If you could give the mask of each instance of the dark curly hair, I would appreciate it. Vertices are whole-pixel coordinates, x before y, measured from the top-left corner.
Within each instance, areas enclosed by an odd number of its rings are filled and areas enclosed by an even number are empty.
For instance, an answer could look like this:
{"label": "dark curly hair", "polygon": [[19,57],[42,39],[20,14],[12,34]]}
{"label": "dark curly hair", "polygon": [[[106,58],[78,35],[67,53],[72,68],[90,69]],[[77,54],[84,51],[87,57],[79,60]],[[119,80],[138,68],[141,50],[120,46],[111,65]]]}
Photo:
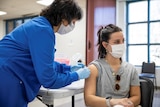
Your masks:
{"label": "dark curly hair", "polygon": [[52,26],[56,26],[61,23],[62,19],[66,19],[70,25],[71,22],[73,18],[74,19],[80,20],[82,17],[82,9],[78,6],[76,2],[73,1],[75,0],[55,0],[52,4],[41,11],[40,16],[42,16],[46,17],[49,22],[50,22]]}
{"label": "dark curly hair", "polygon": [[101,26],[97,33],[98,38],[97,47],[98,45],[98,50],[99,54],[98,52],[98,58],[104,58],[105,57],[107,53],[105,48],[103,47],[102,43],[103,41],[108,42],[110,38],[110,35],[113,33],[117,32],[122,31],[122,29],[115,25],[111,24],[107,25],[105,27]]}

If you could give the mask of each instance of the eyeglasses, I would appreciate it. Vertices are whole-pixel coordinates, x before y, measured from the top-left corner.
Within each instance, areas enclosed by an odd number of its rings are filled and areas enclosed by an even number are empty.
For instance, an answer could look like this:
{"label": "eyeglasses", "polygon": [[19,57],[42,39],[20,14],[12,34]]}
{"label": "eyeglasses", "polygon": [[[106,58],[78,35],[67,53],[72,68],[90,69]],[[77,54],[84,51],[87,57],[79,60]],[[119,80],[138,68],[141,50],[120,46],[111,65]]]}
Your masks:
{"label": "eyeglasses", "polygon": [[115,77],[116,81],[115,88],[117,91],[120,89],[120,85],[117,83],[119,82],[121,78],[120,79],[120,75],[116,75]]}

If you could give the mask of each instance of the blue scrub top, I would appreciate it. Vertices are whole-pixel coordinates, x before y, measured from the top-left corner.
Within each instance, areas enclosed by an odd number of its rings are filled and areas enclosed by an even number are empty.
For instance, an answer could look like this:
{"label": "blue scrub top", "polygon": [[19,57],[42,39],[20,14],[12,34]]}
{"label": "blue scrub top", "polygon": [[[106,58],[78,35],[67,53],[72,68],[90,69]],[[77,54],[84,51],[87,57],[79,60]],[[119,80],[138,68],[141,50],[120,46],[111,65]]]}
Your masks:
{"label": "blue scrub top", "polygon": [[[76,72],[70,72],[70,66],[65,65],[54,61],[55,45],[55,35],[53,29],[53,28],[49,22],[45,17],[40,16],[35,18],[30,21],[23,24],[16,28],[10,33],[5,36],[0,42],[0,71],[3,71],[13,73],[17,78],[23,82],[25,88],[25,92],[27,96],[28,101],[32,101],[34,99],[38,92],[41,85],[46,88],[50,88],[54,89],[63,87],[70,84],[74,81],[78,80],[78,76]],[[13,88],[8,86],[4,88]]]}

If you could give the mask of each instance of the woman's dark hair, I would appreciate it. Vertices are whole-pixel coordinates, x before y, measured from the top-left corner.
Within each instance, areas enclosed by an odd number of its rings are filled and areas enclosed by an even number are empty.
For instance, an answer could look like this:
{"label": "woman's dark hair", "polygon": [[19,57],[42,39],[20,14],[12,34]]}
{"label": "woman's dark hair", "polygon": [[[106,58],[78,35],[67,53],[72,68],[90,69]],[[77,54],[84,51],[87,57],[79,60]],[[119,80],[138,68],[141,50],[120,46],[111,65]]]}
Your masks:
{"label": "woman's dark hair", "polygon": [[42,16],[46,17],[49,22],[50,22],[52,26],[56,26],[61,23],[62,19],[66,19],[68,21],[69,25],[73,19],[75,19],[80,20],[82,17],[82,11],[81,9],[74,0],[55,0],[51,5],[44,9],[42,11],[40,14],[40,16]]}
{"label": "woman's dark hair", "polygon": [[123,30],[117,26],[113,25],[114,24],[110,24],[108,25],[104,26],[106,27],[101,26],[97,33],[98,39],[98,44],[97,42],[98,50],[99,54],[98,52],[98,58],[104,58],[105,57],[107,53],[105,48],[103,47],[102,42],[104,41],[108,43],[109,39],[110,39],[110,35],[113,33],[118,32]]}

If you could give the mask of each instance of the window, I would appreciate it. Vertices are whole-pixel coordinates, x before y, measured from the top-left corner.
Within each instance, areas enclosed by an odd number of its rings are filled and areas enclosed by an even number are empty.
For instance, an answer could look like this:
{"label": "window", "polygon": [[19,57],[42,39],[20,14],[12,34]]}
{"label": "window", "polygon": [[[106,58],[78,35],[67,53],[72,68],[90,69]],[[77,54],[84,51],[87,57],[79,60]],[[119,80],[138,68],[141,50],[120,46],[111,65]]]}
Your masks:
{"label": "window", "polygon": [[6,20],[6,34],[7,34],[13,30],[15,28],[23,23],[27,22],[28,21],[34,17],[37,17],[35,16],[30,16],[32,17],[28,17],[22,18],[12,19]]}
{"label": "window", "polygon": [[144,61],[149,62],[155,62],[157,66],[160,66],[160,24],[160,0],[145,0],[141,1],[139,0],[135,0],[133,1],[128,1],[126,2],[127,6],[127,24],[126,28],[127,28],[126,32],[127,36],[126,35],[127,45],[127,61],[135,65],[142,65],[143,60]]}

